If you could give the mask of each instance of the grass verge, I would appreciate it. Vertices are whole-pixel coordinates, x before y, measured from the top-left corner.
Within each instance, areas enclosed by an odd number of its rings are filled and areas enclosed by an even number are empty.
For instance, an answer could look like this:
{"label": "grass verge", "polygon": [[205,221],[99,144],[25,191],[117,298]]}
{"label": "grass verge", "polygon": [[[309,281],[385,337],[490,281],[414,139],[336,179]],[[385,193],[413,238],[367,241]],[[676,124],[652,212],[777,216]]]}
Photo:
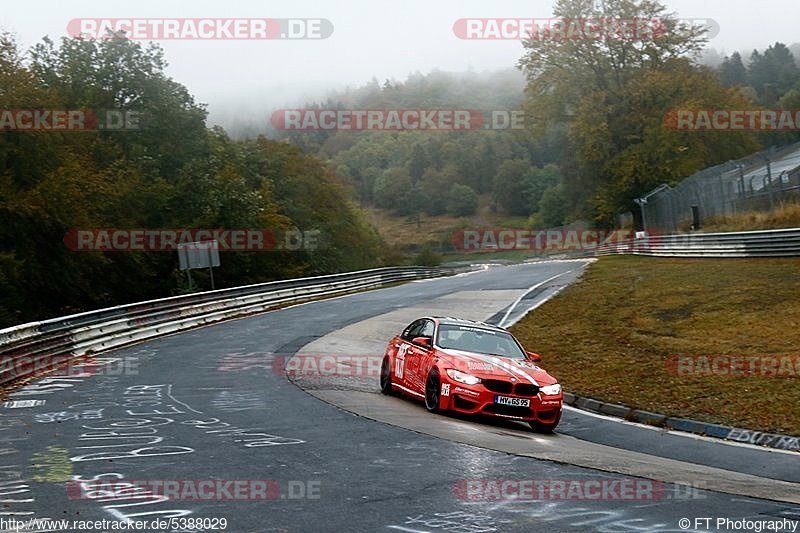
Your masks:
{"label": "grass verge", "polygon": [[628,256],[605,257],[589,267],[581,280],[511,328],[526,347],[543,355],[543,365],[561,380],[566,390],[581,395],[651,411],[758,430],[800,435],[800,367],[790,377],[773,377],[679,376],[667,369],[670,356],[783,356],[800,354],[800,259],[671,259]]}
{"label": "grass verge", "polygon": [[779,229],[800,227],[800,203],[784,203],[770,211],[747,211],[732,215],[713,217],[707,220],[700,231],[705,232],[722,232],[745,231]]}

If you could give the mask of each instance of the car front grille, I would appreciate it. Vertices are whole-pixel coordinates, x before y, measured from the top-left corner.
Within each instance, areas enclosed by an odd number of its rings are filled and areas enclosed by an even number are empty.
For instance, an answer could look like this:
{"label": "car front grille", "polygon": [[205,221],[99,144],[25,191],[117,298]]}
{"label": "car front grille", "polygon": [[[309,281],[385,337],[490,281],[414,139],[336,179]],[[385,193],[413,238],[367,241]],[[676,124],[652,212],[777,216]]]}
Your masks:
{"label": "car front grille", "polygon": [[493,392],[500,393],[505,393],[507,394],[512,392],[512,385],[510,382],[501,380],[490,380],[483,380],[482,382],[485,388]]}
{"label": "car front grille", "polygon": [[509,394],[513,393],[519,396],[536,396],[539,392],[539,388],[537,385],[521,383],[514,385],[510,381],[491,380],[483,380],[482,382],[485,388],[492,392],[504,394]]}
{"label": "car front grille", "polygon": [[517,384],[514,390],[515,394],[521,396],[536,396],[539,392],[539,387],[535,385],[531,384]]}

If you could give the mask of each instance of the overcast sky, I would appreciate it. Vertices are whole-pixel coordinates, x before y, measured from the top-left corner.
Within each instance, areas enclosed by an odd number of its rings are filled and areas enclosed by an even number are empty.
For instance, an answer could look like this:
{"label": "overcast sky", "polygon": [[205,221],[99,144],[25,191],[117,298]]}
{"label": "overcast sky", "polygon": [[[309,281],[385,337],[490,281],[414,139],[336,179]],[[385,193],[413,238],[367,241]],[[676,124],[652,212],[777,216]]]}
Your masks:
{"label": "overcast sky", "polygon": [[[523,52],[518,41],[467,41],[455,37],[452,24],[459,18],[498,17],[541,18],[551,16],[553,0],[410,0],[392,1],[370,0],[293,0],[284,2],[260,0],[114,0],[84,0],[56,1],[29,0],[21,3],[5,3],[0,27],[15,34],[26,49],[46,35],[59,37],[67,35],[67,23],[73,18],[124,18],[225,17],[254,18],[325,18],[333,24],[333,35],[325,40],[161,41],[170,65],[168,73],[189,88],[199,101],[210,103],[212,112],[235,103],[240,109],[258,101],[278,106],[297,103],[331,89],[364,84],[372,77],[404,79],[412,71],[428,72],[436,68],[447,70],[494,70],[513,66]],[[778,40],[788,44],[799,42],[800,0],[665,0],[667,7],[683,18],[711,18],[719,24],[720,33],[710,41],[710,47],[725,51],[761,49]]]}

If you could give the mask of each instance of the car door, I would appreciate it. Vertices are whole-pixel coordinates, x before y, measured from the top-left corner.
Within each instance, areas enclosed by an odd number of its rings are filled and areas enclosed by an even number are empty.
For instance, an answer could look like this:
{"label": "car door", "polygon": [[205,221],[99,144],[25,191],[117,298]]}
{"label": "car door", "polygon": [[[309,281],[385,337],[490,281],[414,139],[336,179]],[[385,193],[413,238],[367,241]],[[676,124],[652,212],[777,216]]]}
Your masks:
{"label": "car door", "polygon": [[412,333],[415,334],[408,340],[410,346],[407,353],[406,366],[407,379],[409,383],[409,388],[424,395],[424,385],[427,375],[427,371],[430,366],[429,361],[432,349],[423,345],[413,343],[413,338],[418,337],[427,337],[431,339],[431,346],[433,338],[435,326],[433,321],[428,319],[423,319],[421,327]]}
{"label": "car door", "polygon": [[406,327],[394,344],[395,352],[393,373],[396,383],[408,389],[415,390],[411,385],[416,381],[409,378],[409,363],[412,359],[411,355],[413,347],[412,339],[418,336],[425,324],[425,320],[416,320]]}

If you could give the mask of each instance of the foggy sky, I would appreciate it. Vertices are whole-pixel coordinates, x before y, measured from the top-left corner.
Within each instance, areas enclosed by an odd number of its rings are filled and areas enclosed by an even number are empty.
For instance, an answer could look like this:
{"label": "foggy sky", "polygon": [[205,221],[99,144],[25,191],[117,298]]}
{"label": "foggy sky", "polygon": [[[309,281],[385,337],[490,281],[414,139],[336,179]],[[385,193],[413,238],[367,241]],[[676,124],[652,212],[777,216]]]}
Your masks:
{"label": "foggy sky", "polygon": [[[22,3],[4,4],[0,27],[13,33],[25,49],[48,35],[54,39],[65,36],[68,21],[84,17],[157,17],[325,18],[333,22],[333,35],[326,40],[212,41],[160,41],[169,62],[168,74],[189,88],[199,101],[209,103],[212,115],[237,114],[302,103],[333,89],[360,86],[372,78],[402,80],[415,71],[426,73],[436,68],[449,71],[506,69],[514,66],[523,52],[519,41],[462,41],[453,34],[452,24],[459,18],[494,17],[544,18],[552,15],[553,0],[410,0],[392,1],[370,0],[295,0],[287,1],[243,0],[239,1],[179,0],[83,0],[57,1],[29,0]],[[719,23],[720,32],[708,45],[727,54],[739,49],[747,57],[754,48],[762,49],[779,40],[788,45],[800,41],[797,25],[800,18],[799,0],[665,0],[669,9],[686,18],[711,18]]]}

